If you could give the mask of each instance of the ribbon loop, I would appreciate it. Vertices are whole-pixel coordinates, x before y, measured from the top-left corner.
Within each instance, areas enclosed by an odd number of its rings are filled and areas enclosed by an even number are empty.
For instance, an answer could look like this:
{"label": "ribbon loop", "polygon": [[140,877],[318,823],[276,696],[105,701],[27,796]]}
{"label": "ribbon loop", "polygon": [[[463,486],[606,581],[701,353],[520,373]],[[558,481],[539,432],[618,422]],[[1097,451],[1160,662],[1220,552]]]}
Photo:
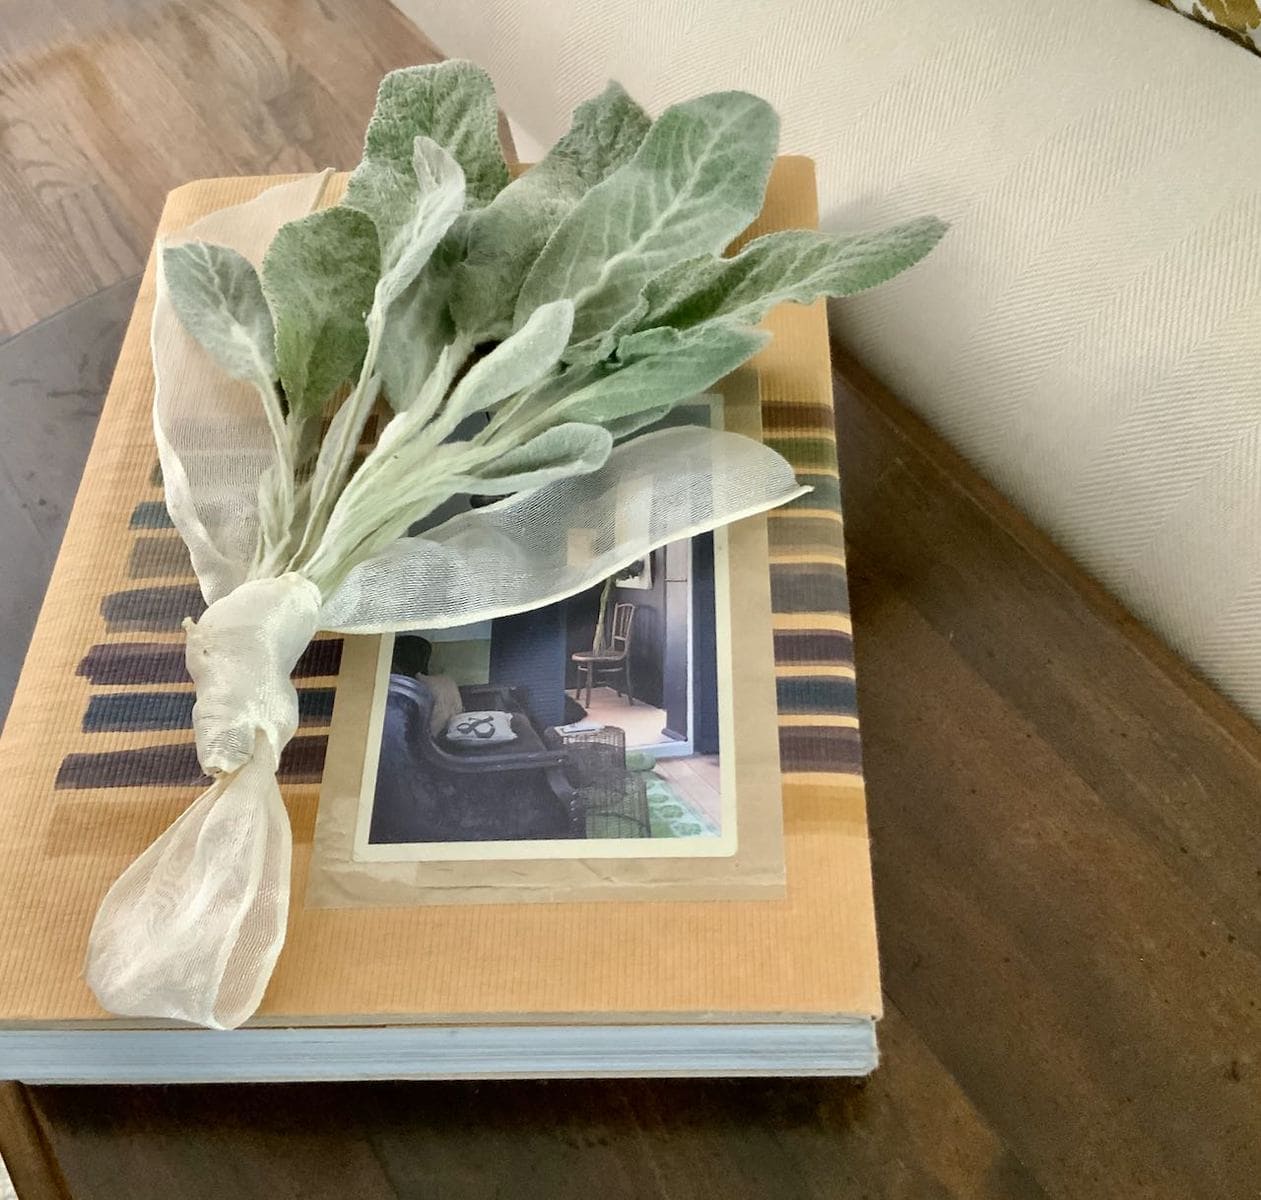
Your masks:
{"label": "ribbon loop", "polygon": [[290,882],[291,836],[288,818],[274,775],[277,763],[267,739],[260,734],[252,757],[237,772],[219,778],[116,880],[99,907],[89,939],[85,979],[104,1007],[123,1016],[173,1018],[212,1028],[233,1028],[248,1019],[261,999],[285,936]]}
{"label": "ribbon loop", "polygon": [[260,1001],[285,935],[290,881],[291,829],[275,776],[280,754],[298,724],[298,699],[289,674],[317,628],[320,592],[301,575],[246,582],[208,608],[200,622],[186,622],[188,666],[197,688],[194,724],[199,763],[217,780],[114,884],[100,906],[89,940],[86,980],[104,1007],[122,1015],[171,1017],[215,1028],[233,1028],[249,1017]]}

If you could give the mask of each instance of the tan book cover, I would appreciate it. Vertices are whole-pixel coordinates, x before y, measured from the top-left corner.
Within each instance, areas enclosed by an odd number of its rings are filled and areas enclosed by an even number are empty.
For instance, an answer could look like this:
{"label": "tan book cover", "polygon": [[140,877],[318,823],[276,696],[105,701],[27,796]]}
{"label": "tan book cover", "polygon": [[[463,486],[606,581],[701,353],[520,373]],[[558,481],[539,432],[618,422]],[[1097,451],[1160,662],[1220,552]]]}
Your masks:
{"label": "tan book cover", "polygon": [[[782,790],[785,888],[773,898],[316,908],[304,900],[342,641],[320,638],[297,666],[303,725],[281,761],[280,779],[294,829],[293,890],[287,941],[254,1025],[289,1025],[820,1021],[879,1016],[880,1000],[866,817],[860,765],[825,313],[821,305],[781,307],[767,320],[776,337],[754,362],[764,437],[791,461],[812,493],[762,519],[769,561],[769,593]],[[87,936],[98,902],[118,875],[203,788],[189,726],[193,692],[183,666],[182,618],[203,608],[182,544],[166,518],[152,435],[149,328],[154,289],[150,262],[0,747],[0,1028],[120,1028],[96,1003],[81,977]],[[750,234],[816,224],[813,165],[803,158],[782,158],[774,170],[765,210]],[[210,211],[251,198],[276,180],[252,178],[199,181],[171,193],[158,233],[175,230]]]}

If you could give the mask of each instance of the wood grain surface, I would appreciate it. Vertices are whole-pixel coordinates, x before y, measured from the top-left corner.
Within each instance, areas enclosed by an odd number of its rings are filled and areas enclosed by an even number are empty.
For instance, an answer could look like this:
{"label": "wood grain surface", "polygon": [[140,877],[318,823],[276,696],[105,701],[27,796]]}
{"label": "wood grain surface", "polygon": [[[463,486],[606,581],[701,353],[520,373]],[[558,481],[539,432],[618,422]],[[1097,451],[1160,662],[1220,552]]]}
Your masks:
{"label": "wood grain surface", "polygon": [[207,176],[279,173],[355,165],[380,76],[390,69],[437,58],[432,46],[385,0],[339,3],[328,0],[60,0],[0,0],[0,131],[0,212],[5,217],[0,242],[0,336],[20,330],[93,292],[141,271],[165,194],[186,180]]}
{"label": "wood grain surface", "polygon": [[[317,1085],[256,1087],[2,1089],[0,1135],[23,1197],[140,1200],[159,1197],[470,1198],[810,1197],[1214,1200],[1261,1195],[1261,737],[1090,582],[860,368],[839,354],[838,400],[851,584],[887,1007],[880,1029],[883,1065],[869,1083],[815,1081]],[[69,502],[137,269],[166,189],[192,176],[351,164],[380,72],[433,53],[383,0],[174,3],[74,0],[50,7],[0,0],[0,273],[0,327],[18,335],[0,346],[2,595],[38,596]],[[15,674],[25,646],[20,621],[5,624],[0,669]]]}

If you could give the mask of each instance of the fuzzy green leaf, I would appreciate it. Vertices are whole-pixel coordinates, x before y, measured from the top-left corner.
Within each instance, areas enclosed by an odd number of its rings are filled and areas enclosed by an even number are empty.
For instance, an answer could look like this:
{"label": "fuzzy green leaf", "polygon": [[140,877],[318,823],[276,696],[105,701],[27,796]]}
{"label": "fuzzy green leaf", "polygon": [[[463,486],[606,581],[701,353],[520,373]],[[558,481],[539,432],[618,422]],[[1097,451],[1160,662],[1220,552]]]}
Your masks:
{"label": "fuzzy green leaf", "polygon": [[[571,342],[562,357],[565,363],[575,365],[593,364],[607,359],[614,353],[621,339],[643,328],[643,319],[648,311],[648,303],[642,293],[636,303],[606,329],[579,341]],[[706,255],[706,260],[714,257]]]}
{"label": "fuzzy green leaf", "polygon": [[188,242],[162,249],[163,276],[168,293],[182,325],[231,377],[251,382],[270,392],[277,377],[272,318],[253,264],[233,249],[204,242]]}
{"label": "fuzzy green leaf", "polygon": [[[532,386],[552,370],[565,344],[572,316],[572,307],[566,300],[538,309],[528,324],[471,367],[443,404],[440,397],[464,357],[453,343],[444,348],[432,374],[422,390],[424,397],[418,405],[409,406],[389,421],[364,465],[364,472],[377,469],[381,459],[397,459],[402,447],[413,446],[411,453],[422,455],[412,469],[432,466],[424,457],[449,438],[466,418],[475,413],[492,411],[509,397]],[[444,454],[462,443],[449,443]]]}
{"label": "fuzzy green leaf", "polygon": [[632,413],[626,416],[605,422],[604,426],[616,442],[624,441],[633,435],[663,420],[675,407],[675,402],[672,402]]}
{"label": "fuzzy green leaf", "polygon": [[722,316],[753,325],[781,302],[811,303],[821,296],[846,296],[881,284],[920,260],[937,244],[947,227],[935,218],[923,218],[874,233],[840,236],[809,230],[792,230],[773,233],[751,242],[738,254],[727,259],[704,256],[682,261],[651,279],[643,291],[648,306],[638,323],[640,328],[664,325],[681,329]]}
{"label": "fuzzy green leaf", "polygon": [[457,271],[452,298],[452,312],[459,327],[477,341],[504,337],[510,329],[517,297],[529,269],[558,224],[585,194],[633,156],[650,127],[650,118],[619,84],[611,82],[602,94],[580,105],[574,112],[571,127],[538,164],[513,181],[476,218],[471,227],[467,260]]}
{"label": "fuzzy green leaf", "polygon": [[388,228],[404,224],[414,188],[413,149],[416,136],[423,135],[445,149],[459,165],[465,177],[468,202],[477,205],[488,203],[509,181],[498,137],[498,114],[490,76],[471,63],[453,59],[442,63],[401,69],[384,76],[379,88],[375,109],[366,133],[363,162],[349,180],[344,203],[364,211]]}
{"label": "fuzzy green leaf", "polygon": [[[420,134],[414,141],[409,187],[393,188],[396,172],[395,164],[367,160],[355,171],[361,182],[360,201],[369,187],[373,190],[375,212],[363,204],[348,205],[372,217],[380,242],[381,276],[374,303],[383,311],[414,282],[437,245],[464,208],[464,178],[458,163],[439,144]],[[383,200],[388,190],[389,202]]]}
{"label": "fuzzy green leaf", "polygon": [[615,361],[572,368],[553,380],[544,383],[531,398],[527,415],[533,419],[546,410],[554,419],[598,424],[614,429],[619,437],[625,437],[632,427],[631,417],[652,411],[656,421],[674,405],[701,392],[752,356],[768,341],[768,334],[720,320],[682,332],[657,328],[622,339]]}
{"label": "fuzzy green leaf", "polygon": [[361,213],[343,206],[324,209],[280,227],[263,261],[263,290],[270,305],[276,329],[276,354],[281,381],[291,410],[316,414],[336,389],[356,373],[368,344],[364,317],[371,306],[379,272],[379,252],[376,231],[371,221]]}
{"label": "fuzzy green leaf", "polygon": [[454,269],[463,256],[467,227],[464,213],[440,241],[418,276],[390,305],[385,320],[376,366],[384,382],[387,399],[396,412],[410,407],[433,370],[444,347],[451,343],[456,334],[448,304]]}
{"label": "fuzzy green leaf", "polygon": [[532,489],[559,479],[590,473],[604,466],[615,440],[610,433],[596,425],[577,423],[566,423],[554,427],[481,467],[465,481],[465,486],[485,495],[503,495]]}
{"label": "fuzzy green leaf", "polygon": [[769,104],[745,92],[717,93],[671,107],[655,122],[632,159],[595,187],[567,214],[535,262],[519,294],[514,317],[519,325],[537,305],[563,297],[573,299],[576,311],[572,338],[576,343],[607,330],[635,306],[647,281],[685,256],[719,253],[760,211],[777,141],[778,121]]}
{"label": "fuzzy green leaf", "polygon": [[474,412],[491,410],[509,397],[535,384],[555,366],[568,340],[573,318],[572,303],[562,299],[536,309],[524,326],[471,368],[455,389],[447,403],[446,422],[452,426]]}

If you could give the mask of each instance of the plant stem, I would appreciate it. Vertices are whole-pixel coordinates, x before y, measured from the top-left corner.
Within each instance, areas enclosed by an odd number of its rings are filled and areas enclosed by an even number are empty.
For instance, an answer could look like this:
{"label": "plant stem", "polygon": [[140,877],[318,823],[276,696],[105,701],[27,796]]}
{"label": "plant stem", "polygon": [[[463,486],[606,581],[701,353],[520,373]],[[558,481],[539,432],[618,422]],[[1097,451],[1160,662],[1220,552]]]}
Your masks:
{"label": "plant stem", "polygon": [[[442,477],[428,478],[420,494],[407,489],[407,476],[443,443],[450,422],[434,416],[449,397],[450,386],[472,349],[472,343],[459,337],[447,347],[411,406],[391,419],[356,473],[347,479],[348,472],[334,460],[341,482],[334,493],[329,482],[312,508],[311,515],[299,554],[307,553],[303,568],[313,579],[342,577],[361,560],[404,533],[409,526],[433,509],[417,510],[421,498],[442,490]],[[378,329],[370,319],[370,340],[364,368],[375,361]],[[361,433],[367,414],[352,413],[346,421]],[[389,538],[373,536],[373,530],[394,529]],[[386,508],[392,496],[406,497]],[[406,517],[390,516],[399,509]],[[437,502],[451,494],[448,488]],[[346,404],[357,399],[354,392]]]}

